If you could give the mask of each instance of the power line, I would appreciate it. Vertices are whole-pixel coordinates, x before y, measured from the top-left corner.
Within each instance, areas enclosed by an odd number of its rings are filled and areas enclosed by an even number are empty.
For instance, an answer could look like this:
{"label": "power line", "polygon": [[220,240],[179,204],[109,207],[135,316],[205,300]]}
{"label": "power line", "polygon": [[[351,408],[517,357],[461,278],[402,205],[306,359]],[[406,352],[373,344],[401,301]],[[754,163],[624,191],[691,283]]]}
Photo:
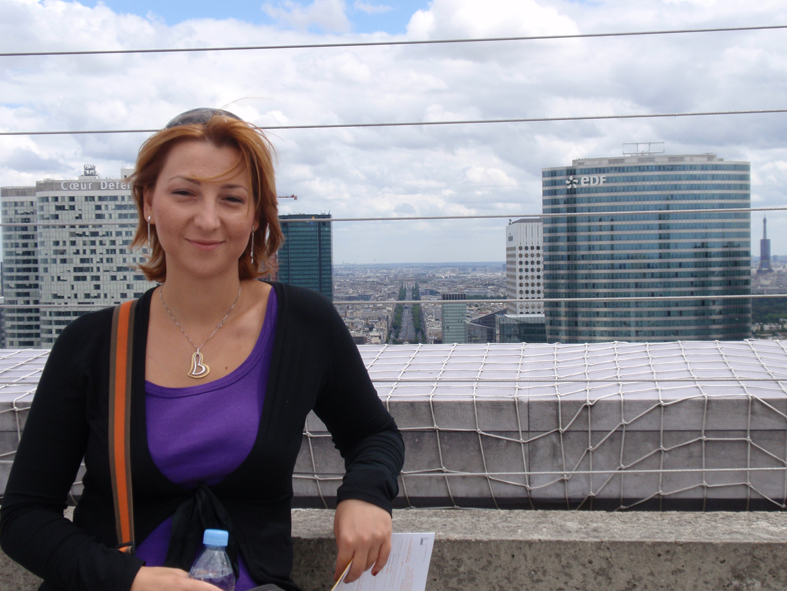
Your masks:
{"label": "power line", "polygon": [[[587,475],[603,475],[607,476],[616,475],[651,474],[661,475],[672,474],[750,472],[782,472],[787,470],[787,466],[757,467],[746,466],[729,468],[725,467],[682,468],[678,469],[646,469],[630,468],[622,466],[612,466],[608,469],[582,470],[567,469],[558,471],[535,471],[495,472],[491,471],[475,472],[449,470],[445,468],[435,468],[422,471],[403,471],[401,476],[409,479],[415,477],[434,477],[438,478],[457,477],[472,477],[537,476],[561,476],[567,480],[572,476]],[[316,474],[323,478],[332,477],[339,479],[344,478],[344,473],[307,471],[295,473],[294,477],[302,479],[314,479]],[[449,429],[454,432],[459,431],[482,433],[479,429],[471,428],[463,429]],[[730,486],[738,483],[728,483],[717,485],[709,485],[703,482],[703,486]]]}
{"label": "power line", "polygon": [[[698,295],[682,296],[631,296],[575,297],[553,298],[533,297],[529,299],[509,299],[503,298],[491,299],[439,300],[338,300],[332,302],[335,306],[342,305],[352,306],[357,305],[413,305],[417,304],[428,305],[459,304],[469,303],[474,304],[532,303],[593,302],[623,302],[664,301],[688,301],[726,299],[736,300],[782,298],[787,297],[787,293],[757,294],[724,294],[712,292],[706,292]],[[557,289],[554,291],[568,291],[564,289]],[[37,307],[35,306],[23,306],[19,307]]]}
{"label": "power line", "polygon": [[[425,216],[391,217],[343,218],[328,218],[280,220],[280,223],[338,222],[409,221],[449,220],[472,219],[539,218],[613,216],[620,217],[637,214],[671,214],[694,213],[729,213],[779,211],[787,211],[787,205],[778,207],[744,208],[685,209],[641,210],[624,211],[561,213],[506,215],[501,214]],[[641,222],[647,223],[648,219]]]}
{"label": "power line", "polygon": [[[768,109],[760,110],[717,111],[701,112],[663,113],[620,115],[608,115],[538,118],[520,118],[476,120],[402,122],[330,124],[287,125],[273,126],[258,126],[263,130],[293,130],[401,127],[416,127],[458,125],[559,122],[609,120],[644,119],[711,116],[778,114],[787,113],[787,109]],[[33,136],[56,135],[87,135],[141,133],[155,133],[161,129],[124,129],[126,130],[35,131],[0,132],[0,136]]]}
{"label": "power line", "polygon": [[525,377],[493,378],[478,377],[456,378],[448,378],[433,375],[429,377],[411,378],[392,378],[372,377],[373,383],[395,383],[399,384],[414,383],[455,383],[459,384],[516,383],[550,384],[563,383],[590,383],[635,384],[641,383],[650,384],[657,383],[706,383],[755,382],[774,383],[787,382],[787,377],[749,378],[741,376],[729,377],[697,377],[693,376],[676,378],[661,378],[654,376],[643,378],[627,378],[622,376],[611,378],[593,378],[589,377],[581,378],[559,377],[531,378]]}
{"label": "power line", "polygon": [[[434,216],[378,217],[283,219],[278,220],[280,224],[295,223],[326,223],[349,222],[426,221],[455,220],[523,218],[538,219],[545,218],[576,217],[615,216],[625,219],[626,215],[653,214],[664,214],[669,215],[691,213],[735,213],[781,211],[787,211],[787,206],[774,206],[770,207],[742,208],[673,209],[614,211],[584,212],[535,214],[531,213],[517,214],[440,215]],[[82,227],[105,226],[121,226],[134,227],[138,224],[138,220],[126,221],[116,221],[96,220],[98,221],[52,222],[8,222],[0,223],[0,227]],[[641,223],[646,223],[650,220],[642,220]]]}
{"label": "power line", "polygon": [[499,42],[551,40],[621,37],[730,32],[753,31],[785,29],[787,25],[774,25],[770,26],[735,27],[627,32],[595,33],[559,35],[524,36],[465,39],[354,42],[338,43],[304,44],[249,46],[177,48],[64,51],[28,52],[12,52],[0,53],[0,57],[34,57],[96,55],[108,55],[209,52],[277,50],[364,47],[482,43]]}
{"label": "power line", "polygon": [[[494,304],[517,303],[533,304],[542,302],[547,303],[576,302],[629,302],[725,300],[741,300],[783,298],[787,297],[787,293],[757,294],[737,294],[703,293],[698,295],[686,296],[643,296],[607,297],[551,298],[511,299],[502,298],[492,299],[439,300],[337,300],[332,302],[334,306],[374,306],[417,305],[472,304]],[[56,309],[82,310],[101,309],[112,304],[78,303],[50,304],[32,304],[0,304],[0,309],[34,309],[49,310]]]}

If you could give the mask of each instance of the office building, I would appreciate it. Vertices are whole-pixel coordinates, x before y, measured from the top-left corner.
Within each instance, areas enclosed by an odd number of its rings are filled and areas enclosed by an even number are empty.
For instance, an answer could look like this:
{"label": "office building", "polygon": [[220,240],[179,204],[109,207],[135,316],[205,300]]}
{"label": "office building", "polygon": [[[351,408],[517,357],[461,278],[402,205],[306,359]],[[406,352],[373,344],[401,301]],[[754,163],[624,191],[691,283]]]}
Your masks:
{"label": "office building", "polygon": [[543,314],[543,283],[542,279],[543,269],[542,247],[543,243],[543,221],[539,218],[524,218],[509,223],[506,229],[506,291],[508,300],[535,300],[531,302],[524,301],[508,302],[507,309],[509,314]]}
{"label": "office building", "polygon": [[763,217],[763,237],[760,241],[760,259],[757,273],[771,273],[773,270],[771,264],[771,249],[770,240],[767,236],[767,218]]}
{"label": "office building", "polygon": [[442,338],[442,343],[468,343],[467,313],[466,294],[460,293],[458,294],[441,294],[441,300],[452,303],[442,303],[441,308]]}
{"label": "office building", "polygon": [[332,253],[332,225],[330,221],[331,214],[310,215],[297,214],[280,216],[281,227],[284,235],[284,241],[277,254],[278,280],[284,283],[295,285],[318,291],[332,300],[333,296]]}
{"label": "office building", "polygon": [[[720,296],[744,296],[750,294],[750,212],[695,211],[750,207],[750,162],[726,162],[712,154],[677,156],[642,154],[631,156],[574,160],[571,166],[543,169],[544,255],[545,298],[566,300],[545,304],[546,328],[549,342],[575,343],[605,341],[736,340],[750,337],[751,307],[749,299],[726,299]],[[679,296],[685,300],[664,300],[648,299]],[[635,301],[609,301],[621,297],[631,297]],[[570,301],[579,298],[593,298],[597,301]]]}
{"label": "office building", "polygon": [[2,234],[3,267],[2,272],[4,305],[14,306],[4,309],[3,320],[3,330],[4,334],[3,347],[13,349],[36,348],[41,347],[39,319],[39,279],[36,225],[36,198],[35,187],[2,187],[0,191],[0,213],[4,225]]}
{"label": "office building", "polygon": [[505,314],[497,318],[497,331],[500,343],[547,343],[545,320],[545,314]]}
{"label": "office building", "polygon": [[[99,177],[92,165],[86,165],[82,176],[75,180],[41,180],[33,187],[2,189],[3,221],[28,219],[34,224],[28,233],[21,229],[3,240],[3,256],[6,263],[19,247],[25,254],[23,265],[14,260],[13,267],[6,271],[4,286],[5,302],[22,301],[22,293],[29,293],[28,303],[41,304],[24,315],[7,308],[5,318],[6,347],[23,348],[22,342],[36,342],[32,346],[50,348],[63,328],[75,318],[92,310],[141,296],[152,285],[135,266],[142,258],[129,252],[128,246],[134,234],[138,218],[126,177],[133,171],[125,169],[117,179]],[[19,208],[19,197],[8,195],[22,190],[27,193],[24,208]]]}
{"label": "office building", "polygon": [[505,309],[471,319],[467,323],[467,343],[493,343],[498,342],[497,333],[497,319],[506,313]]}
{"label": "office building", "polygon": [[[4,315],[4,308],[2,307],[4,304],[4,298],[0,295],[0,348],[4,347],[5,340],[4,329],[4,323],[3,319]],[[0,267],[2,266],[0,263]],[[1,269],[0,272],[1,274]]]}

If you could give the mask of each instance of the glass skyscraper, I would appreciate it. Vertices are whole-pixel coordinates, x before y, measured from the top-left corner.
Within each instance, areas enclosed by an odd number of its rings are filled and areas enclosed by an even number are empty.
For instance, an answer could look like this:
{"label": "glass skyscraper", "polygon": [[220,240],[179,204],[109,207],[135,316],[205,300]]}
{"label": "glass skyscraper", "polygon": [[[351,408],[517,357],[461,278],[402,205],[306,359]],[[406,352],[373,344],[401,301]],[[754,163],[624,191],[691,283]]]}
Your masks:
{"label": "glass skyscraper", "polygon": [[[545,298],[569,300],[545,303],[548,342],[651,341],[678,340],[741,340],[751,336],[751,304],[749,299],[721,299],[722,295],[750,295],[750,212],[705,212],[701,210],[750,208],[750,162],[727,162],[711,154],[682,156],[650,155],[574,160],[571,166],[543,169],[544,257]],[[649,300],[649,298],[680,296],[682,300]],[[637,301],[606,301],[616,297],[632,297]],[[579,298],[595,298],[599,301],[570,301]]]}
{"label": "glass skyscraper", "polygon": [[30,305],[30,308],[16,307],[5,309],[3,314],[4,332],[3,347],[19,349],[28,348],[37,348],[41,347],[39,312],[39,280],[36,205],[35,187],[3,187],[0,191],[0,205],[2,220],[6,224],[2,232],[3,267],[2,274],[4,304],[16,306]]}
{"label": "glass skyscraper", "polygon": [[[333,294],[332,263],[332,225],[330,221],[331,214],[310,215],[302,214],[280,215],[281,226],[285,241],[277,253],[278,269],[278,280],[284,283],[300,286],[318,291],[332,300]],[[295,221],[288,223],[289,220],[307,220],[305,221]]]}
{"label": "glass skyscraper", "polygon": [[467,314],[466,294],[462,293],[446,294],[441,294],[441,300],[448,302],[463,302],[461,303],[443,303],[441,307],[442,343],[468,343],[468,337]]}

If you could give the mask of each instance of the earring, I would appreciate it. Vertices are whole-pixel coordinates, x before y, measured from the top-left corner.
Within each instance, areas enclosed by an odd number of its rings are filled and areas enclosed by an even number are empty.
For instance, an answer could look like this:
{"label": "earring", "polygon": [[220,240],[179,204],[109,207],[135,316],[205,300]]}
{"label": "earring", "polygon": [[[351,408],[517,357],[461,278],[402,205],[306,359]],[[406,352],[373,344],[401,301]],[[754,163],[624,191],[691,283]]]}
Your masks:
{"label": "earring", "polygon": [[250,254],[251,262],[253,265],[254,261],[254,233],[255,229],[256,228],[252,227],[251,238],[251,243]]}
{"label": "earring", "polygon": [[151,251],[151,225],[150,223],[151,217],[150,214],[147,218],[147,248],[149,254]]}

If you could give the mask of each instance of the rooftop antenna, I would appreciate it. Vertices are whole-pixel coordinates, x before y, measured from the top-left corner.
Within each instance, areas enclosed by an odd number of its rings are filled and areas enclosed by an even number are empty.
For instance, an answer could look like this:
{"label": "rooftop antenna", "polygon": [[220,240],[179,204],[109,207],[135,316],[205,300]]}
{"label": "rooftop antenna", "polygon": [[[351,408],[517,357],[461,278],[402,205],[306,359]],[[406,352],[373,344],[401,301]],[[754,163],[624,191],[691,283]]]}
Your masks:
{"label": "rooftop antenna", "polygon": [[664,142],[639,142],[635,143],[624,143],[622,151],[624,155],[652,155],[665,153]]}

